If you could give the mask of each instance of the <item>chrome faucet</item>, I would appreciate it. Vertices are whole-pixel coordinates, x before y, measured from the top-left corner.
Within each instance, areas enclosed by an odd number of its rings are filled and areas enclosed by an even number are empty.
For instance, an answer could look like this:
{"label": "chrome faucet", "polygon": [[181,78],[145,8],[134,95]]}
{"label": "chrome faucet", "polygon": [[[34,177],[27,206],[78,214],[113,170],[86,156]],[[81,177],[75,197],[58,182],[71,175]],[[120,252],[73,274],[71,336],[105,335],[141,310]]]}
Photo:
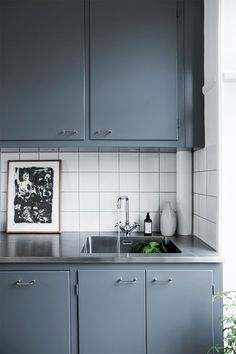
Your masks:
{"label": "chrome faucet", "polygon": [[122,232],[126,233],[126,236],[131,236],[132,231],[137,227],[140,226],[139,224],[135,222],[131,225],[130,226],[129,217],[129,200],[128,196],[124,195],[124,196],[119,197],[117,201],[117,209],[121,209],[121,204],[122,200],[125,200],[125,225],[122,225],[121,220],[117,225],[115,225],[119,227]]}

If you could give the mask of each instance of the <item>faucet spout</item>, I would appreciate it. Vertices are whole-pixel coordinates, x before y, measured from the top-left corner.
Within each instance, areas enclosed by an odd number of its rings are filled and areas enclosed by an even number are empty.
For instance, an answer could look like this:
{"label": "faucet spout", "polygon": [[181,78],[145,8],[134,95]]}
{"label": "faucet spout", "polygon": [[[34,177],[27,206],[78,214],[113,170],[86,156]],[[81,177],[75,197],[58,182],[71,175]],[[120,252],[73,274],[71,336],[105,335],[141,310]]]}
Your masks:
{"label": "faucet spout", "polygon": [[117,201],[117,209],[121,209],[121,201],[124,200],[125,200],[125,224],[128,225],[129,225],[129,199],[127,195],[122,195],[124,196],[119,197]]}
{"label": "faucet spout", "polygon": [[121,225],[123,224],[121,222],[116,225],[117,226],[122,230],[122,232],[126,233],[126,236],[130,236],[132,231],[138,226],[140,225],[135,222],[133,225],[130,225],[129,218],[129,199],[127,195],[123,195],[117,199],[117,209],[121,209],[122,200],[125,200],[125,225]]}

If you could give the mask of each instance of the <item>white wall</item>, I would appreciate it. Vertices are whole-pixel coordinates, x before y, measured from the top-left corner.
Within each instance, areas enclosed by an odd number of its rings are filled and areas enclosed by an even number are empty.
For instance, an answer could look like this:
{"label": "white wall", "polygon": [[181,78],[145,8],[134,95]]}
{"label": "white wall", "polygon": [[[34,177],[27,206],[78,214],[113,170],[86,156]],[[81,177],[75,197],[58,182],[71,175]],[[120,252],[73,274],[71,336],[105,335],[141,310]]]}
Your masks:
{"label": "white wall", "polygon": [[[220,104],[221,102],[220,123],[220,232],[222,247],[225,256],[224,273],[224,289],[236,289],[236,278],[235,274],[236,264],[236,209],[235,205],[236,197],[236,19],[236,0],[221,0],[220,4],[221,16],[220,25],[221,39],[220,37],[221,45],[220,51],[221,65],[221,80],[220,85],[221,89]],[[226,75],[228,80],[222,79]]]}

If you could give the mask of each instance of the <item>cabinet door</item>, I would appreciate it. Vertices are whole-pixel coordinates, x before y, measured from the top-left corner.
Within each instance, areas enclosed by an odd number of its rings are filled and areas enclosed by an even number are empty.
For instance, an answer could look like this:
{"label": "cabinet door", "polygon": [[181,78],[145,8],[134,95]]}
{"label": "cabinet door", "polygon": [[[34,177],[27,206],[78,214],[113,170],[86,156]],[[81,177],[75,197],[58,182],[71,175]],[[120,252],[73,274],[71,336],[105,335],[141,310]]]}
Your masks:
{"label": "cabinet door", "polygon": [[69,274],[65,271],[32,271],[20,272],[15,271],[11,272],[0,272],[0,354],[70,354],[70,311],[69,288]]}
{"label": "cabinet door", "polygon": [[178,140],[178,126],[180,93],[178,89],[181,79],[179,72],[179,58],[180,52],[178,37],[180,31],[176,0],[91,0],[90,13],[90,53],[91,57],[90,68],[90,91],[91,97],[90,118],[91,122],[90,129],[91,139],[131,140]]}
{"label": "cabinet door", "polygon": [[180,354],[188,353],[195,354],[206,353],[209,348],[213,343],[213,331],[212,288],[212,271],[147,271],[147,350],[147,354],[165,354],[169,353]]}
{"label": "cabinet door", "polygon": [[145,316],[144,312],[145,304],[145,288],[144,271],[114,271],[104,270],[93,271],[81,270],[79,273],[79,338],[80,354],[144,354],[146,350],[145,341]]}
{"label": "cabinet door", "polygon": [[0,48],[1,53],[0,72],[0,140],[45,140],[84,139],[84,6],[82,0],[2,0],[0,6]]}

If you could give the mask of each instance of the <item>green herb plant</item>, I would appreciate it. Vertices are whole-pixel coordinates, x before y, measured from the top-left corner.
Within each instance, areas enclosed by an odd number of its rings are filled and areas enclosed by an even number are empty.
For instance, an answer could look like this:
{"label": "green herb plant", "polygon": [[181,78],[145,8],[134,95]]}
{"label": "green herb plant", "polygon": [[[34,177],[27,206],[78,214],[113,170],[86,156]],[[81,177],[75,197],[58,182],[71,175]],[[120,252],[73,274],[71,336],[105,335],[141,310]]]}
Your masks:
{"label": "green herb plant", "polygon": [[207,354],[213,353],[215,349],[216,354],[217,353],[224,354],[236,354],[236,291],[228,291],[226,292],[218,293],[215,295],[215,299],[223,298],[224,304],[223,302],[224,314],[222,320],[224,328],[223,327],[224,339],[224,347],[221,346],[223,345],[217,344],[208,350]]}
{"label": "green herb plant", "polygon": [[152,242],[140,242],[136,245],[134,246],[133,251],[133,252],[138,253],[147,253],[145,254],[154,253],[166,253],[168,252],[165,246],[164,245],[154,241],[150,241]]}
{"label": "green herb plant", "polygon": [[144,253],[160,253],[161,251],[161,245],[159,243],[155,242],[149,242],[148,245],[144,246],[143,250],[141,251]]}

